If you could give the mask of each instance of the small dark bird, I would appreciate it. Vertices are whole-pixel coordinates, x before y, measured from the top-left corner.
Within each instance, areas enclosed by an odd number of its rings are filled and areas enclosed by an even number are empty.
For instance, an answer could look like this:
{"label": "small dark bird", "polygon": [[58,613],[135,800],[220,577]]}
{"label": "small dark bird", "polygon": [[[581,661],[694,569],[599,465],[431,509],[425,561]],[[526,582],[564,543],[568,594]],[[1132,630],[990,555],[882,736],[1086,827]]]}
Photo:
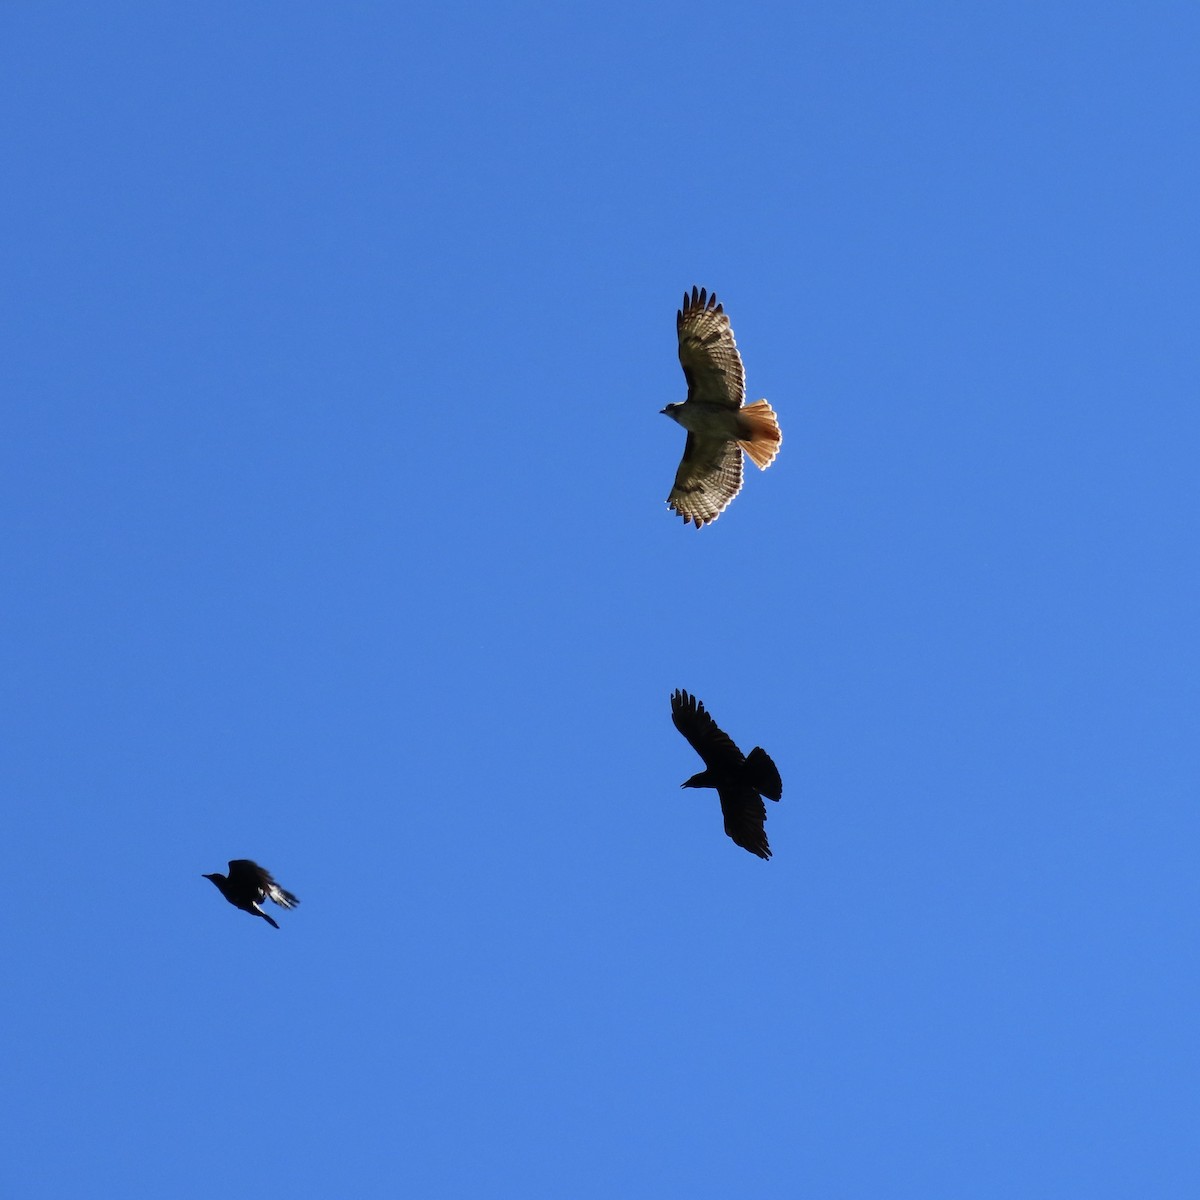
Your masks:
{"label": "small dark bird", "polygon": [[203,874],[204,878],[211,880],[228,902],[245,912],[261,917],[275,928],[279,928],[278,923],[259,906],[268,897],[276,904],[286,909],[293,909],[299,902],[295,896],[278,885],[267,871],[252,860],[230,860],[228,877],[219,873]]}
{"label": "small dark bird", "polygon": [[765,832],[766,810],[762,796],[778,801],[782,794],[782,782],[775,764],[763,749],[755,747],[747,757],[716,724],[701,702],[684,691],[676,690],[671,699],[673,723],[704,761],[706,769],[685,781],[681,786],[687,788],[711,787],[718,791],[726,834],[739,846],[764,859],[772,857]]}

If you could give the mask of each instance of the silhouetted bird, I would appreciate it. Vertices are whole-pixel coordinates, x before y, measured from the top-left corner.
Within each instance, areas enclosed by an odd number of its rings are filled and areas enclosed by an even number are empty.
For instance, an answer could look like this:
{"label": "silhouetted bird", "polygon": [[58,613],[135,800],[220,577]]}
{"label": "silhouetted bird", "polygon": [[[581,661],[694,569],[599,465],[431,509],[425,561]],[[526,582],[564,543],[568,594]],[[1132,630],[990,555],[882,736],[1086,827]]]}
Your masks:
{"label": "silhouetted bird", "polygon": [[286,909],[293,909],[300,902],[294,895],[280,887],[266,870],[250,860],[231,860],[228,865],[229,871],[228,877],[219,873],[203,874],[204,878],[210,879],[226,899],[234,906],[248,913],[261,917],[278,930],[280,925],[259,906],[268,897],[276,904]]}
{"label": "silhouetted bird", "polygon": [[681,787],[710,787],[718,790],[726,834],[739,846],[764,859],[772,855],[764,829],[766,810],[762,795],[777,802],[782,796],[782,782],[776,766],[764,750],[756,746],[747,757],[716,724],[700,702],[684,691],[678,690],[671,697],[673,723],[704,761],[706,769],[685,781]]}

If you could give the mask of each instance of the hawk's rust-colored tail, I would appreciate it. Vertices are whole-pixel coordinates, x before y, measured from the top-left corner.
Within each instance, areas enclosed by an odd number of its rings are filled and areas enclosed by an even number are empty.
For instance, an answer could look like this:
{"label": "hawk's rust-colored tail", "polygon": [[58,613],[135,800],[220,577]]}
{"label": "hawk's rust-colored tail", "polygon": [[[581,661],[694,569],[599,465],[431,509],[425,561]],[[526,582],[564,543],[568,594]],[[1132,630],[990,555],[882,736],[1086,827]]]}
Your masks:
{"label": "hawk's rust-colored tail", "polygon": [[737,443],[756,466],[764,470],[773,462],[781,446],[782,436],[776,415],[767,400],[763,399],[745,406],[737,412],[744,430],[749,436]]}

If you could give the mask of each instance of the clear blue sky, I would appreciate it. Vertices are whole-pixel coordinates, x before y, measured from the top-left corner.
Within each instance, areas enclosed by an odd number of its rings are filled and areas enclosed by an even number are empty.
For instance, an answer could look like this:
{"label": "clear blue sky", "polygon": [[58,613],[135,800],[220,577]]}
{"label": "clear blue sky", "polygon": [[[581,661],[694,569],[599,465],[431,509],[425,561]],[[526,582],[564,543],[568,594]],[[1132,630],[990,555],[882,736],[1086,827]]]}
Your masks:
{"label": "clear blue sky", "polygon": [[[1176,1198],[1198,1191],[1197,519],[1200,16],[1192,4],[1038,3],[999,4],[5,4],[0,12],[3,185],[3,794],[6,805],[1,1188],[12,1197],[453,1197]],[[715,289],[732,317],[753,397],[769,397],[784,427],[783,452],[710,529],[686,529],[664,506],[684,437],[658,410],[683,396],[674,310],[692,283]],[[700,763],[669,721],[672,689],[693,690],[742,746],[766,746],[785,779],[766,864],[724,838],[715,795],[678,789]],[[201,874],[256,857],[303,901],[277,932],[227,906]]]}

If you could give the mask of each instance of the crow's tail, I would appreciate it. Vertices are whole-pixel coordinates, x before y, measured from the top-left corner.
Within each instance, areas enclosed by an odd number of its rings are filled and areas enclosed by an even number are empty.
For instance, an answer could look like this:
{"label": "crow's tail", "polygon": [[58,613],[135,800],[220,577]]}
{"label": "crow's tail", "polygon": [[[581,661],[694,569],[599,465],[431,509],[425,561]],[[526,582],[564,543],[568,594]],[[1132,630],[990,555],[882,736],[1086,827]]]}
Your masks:
{"label": "crow's tail", "polygon": [[775,801],[781,800],[782,791],[782,781],[774,762],[764,750],[756,746],[746,758],[745,764],[748,778],[752,786],[764,796]]}

